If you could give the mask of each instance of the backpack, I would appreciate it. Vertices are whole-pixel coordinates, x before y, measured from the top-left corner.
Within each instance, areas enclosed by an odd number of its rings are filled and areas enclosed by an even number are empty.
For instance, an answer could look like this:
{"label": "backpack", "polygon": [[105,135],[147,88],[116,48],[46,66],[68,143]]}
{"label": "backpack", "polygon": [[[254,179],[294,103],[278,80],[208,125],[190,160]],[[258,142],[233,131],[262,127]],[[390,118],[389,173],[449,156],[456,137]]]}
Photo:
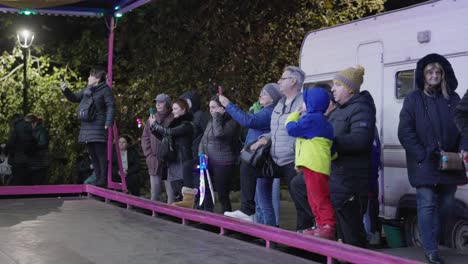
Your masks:
{"label": "backpack", "polygon": [[92,121],[96,118],[96,114],[97,112],[96,107],[94,101],[93,95],[88,96],[84,95],[78,107],[78,112],[77,116],[79,121],[91,122]]}

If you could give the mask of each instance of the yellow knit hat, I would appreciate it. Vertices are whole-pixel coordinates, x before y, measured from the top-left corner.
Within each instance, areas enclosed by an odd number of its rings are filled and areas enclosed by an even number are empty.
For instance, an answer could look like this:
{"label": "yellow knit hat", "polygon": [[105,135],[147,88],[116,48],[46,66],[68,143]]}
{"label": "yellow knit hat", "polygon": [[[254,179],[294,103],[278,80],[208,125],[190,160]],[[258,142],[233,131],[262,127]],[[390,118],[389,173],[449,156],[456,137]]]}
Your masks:
{"label": "yellow knit hat", "polygon": [[340,72],[334,76],[334,81],[338,81],[339,82],[351,92],[354,93],[359,93],[360,89],[361,86],[363,82],[363,78],[365,70],[362,66],[358,65],[355,68],[351,67],[344,70]]}

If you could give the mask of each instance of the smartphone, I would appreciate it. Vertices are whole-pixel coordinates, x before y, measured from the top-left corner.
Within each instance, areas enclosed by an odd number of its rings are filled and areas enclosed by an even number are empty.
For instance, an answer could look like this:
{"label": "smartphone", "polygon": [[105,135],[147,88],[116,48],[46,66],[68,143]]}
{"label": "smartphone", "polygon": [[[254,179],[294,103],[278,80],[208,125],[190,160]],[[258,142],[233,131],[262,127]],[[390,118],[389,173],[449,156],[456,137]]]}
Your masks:
{"label": "smartphone", "polygon": [[222,86],[218,86],[218,95],[220,96],[224,95],[222,93]]}
{"label": "smartphone", "polygon": [[149,111],[150,116],[153,116],[155,114],[154,109],[155,108],[151,107],[150,106]]}

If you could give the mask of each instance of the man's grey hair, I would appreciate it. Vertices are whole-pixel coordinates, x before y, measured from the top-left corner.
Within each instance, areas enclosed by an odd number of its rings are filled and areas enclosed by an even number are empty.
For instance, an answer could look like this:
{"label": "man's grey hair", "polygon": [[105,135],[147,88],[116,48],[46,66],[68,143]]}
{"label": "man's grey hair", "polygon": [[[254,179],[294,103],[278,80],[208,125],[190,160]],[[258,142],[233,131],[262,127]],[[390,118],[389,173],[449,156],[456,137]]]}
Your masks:
{"label": "man's grey hair", "polygon": [[296,79],[296,88],[299,90],[301,90],[304,82],[305,76],[305,74],[303,70],[296,66],[288,66],[284,68],[284,72],[287,71]]}

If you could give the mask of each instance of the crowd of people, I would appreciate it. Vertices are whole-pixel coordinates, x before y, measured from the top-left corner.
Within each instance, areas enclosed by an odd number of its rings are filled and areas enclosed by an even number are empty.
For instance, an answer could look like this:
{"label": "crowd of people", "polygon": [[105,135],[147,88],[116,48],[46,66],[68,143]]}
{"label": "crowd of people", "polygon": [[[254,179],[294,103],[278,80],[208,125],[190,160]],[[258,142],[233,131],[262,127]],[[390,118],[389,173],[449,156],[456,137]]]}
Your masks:
{"label": "crowd of people", "polygon": [[[376,109],[371,93],[361,90],[366,70],[360,66],[350,67],[339,72],[334,76],[331,87],[326,83],[317,83],[312,87],[304,88],[305,73],[298,67],[288,65],[276,83],[266,83],[259,92],[258,100],[249,111],[244,111],[225,95],[218,94],[209,99],[209,113],[202,111],[200,96],[194,91],[188,91],[173,101],[167,94],[159,93],[153,101],[156,109],[147,119],[141,137],[141,148],[147,164],[151,190],[151,200],[159,201],[163,184],[167,195],[167,203],[182,207],[213,211],[214,204],[209,187],[200,195],[200,177],[198,169],[200,155],[208,161],[208,171],[215,190],[224,215],[265,225],[280,226],[279,183],[281,178],[285,179],[296,210],[297,218],[296,228],[298,232],[365,248],[369,240],[362,221],[366,210],[373,220],[367,234],[378,234],[378,175],[381,168],[380,155],[381,148],[376,122]],[[409,181],[416,190],[418,222],[426,257],[429,263],[443,263],[438,253],[438,239],[442,222],[453,214],[454,195],[458,185],[467,183],[465,172],[460,170],[440,170],[439,165],[441,152],[458,152],[463,159],[468,155],[468,94],[461,100],[455,91],[458,84],[452,67],[446,58],[437,54],[430,54],[419,60],[415,73],[416,89],[406,97],[400,115],[398,137],[406,152]],[[61,89],[68,100],[78,103],[78,118],[81,122],[79,141],[86,144],[88,153],[82,157],[89,162],[80,167],[87,173],[94,169],[95,179],[87,182],[100,186],[106,186],[107,170],[106,136],[114,122],[115,104],[111,89],[106,83],[105,70],[91,69],[87,88],[75,94],[62,82]],[[14,184],[24,184],[28,175],[20,170],[27,168],[36,175],[45,175],[47,165],[45,161],[48,140],[40,119],[32,114],[11,123],[13,132],[7,146],[14,157],[11,163],[20,176]],[[132,139],[123,135],[119,140],[119,152],[114,153],[114,180],[121,178],[117,160],[121,160],[130,194],[139,195],[139,154],[129,147]],[[231,181],[238,168],[240,177],[241,208],[233,212],[230,200]],[[268,153],[261,161],[240,158],[243,151]],[[30,139],[32,143],[19,150],[15,149],[13,142],[21,137]],[[35,152],[35,159],[25,159],[21,153]],[[248,131],[243,138],[241,131]]]}

